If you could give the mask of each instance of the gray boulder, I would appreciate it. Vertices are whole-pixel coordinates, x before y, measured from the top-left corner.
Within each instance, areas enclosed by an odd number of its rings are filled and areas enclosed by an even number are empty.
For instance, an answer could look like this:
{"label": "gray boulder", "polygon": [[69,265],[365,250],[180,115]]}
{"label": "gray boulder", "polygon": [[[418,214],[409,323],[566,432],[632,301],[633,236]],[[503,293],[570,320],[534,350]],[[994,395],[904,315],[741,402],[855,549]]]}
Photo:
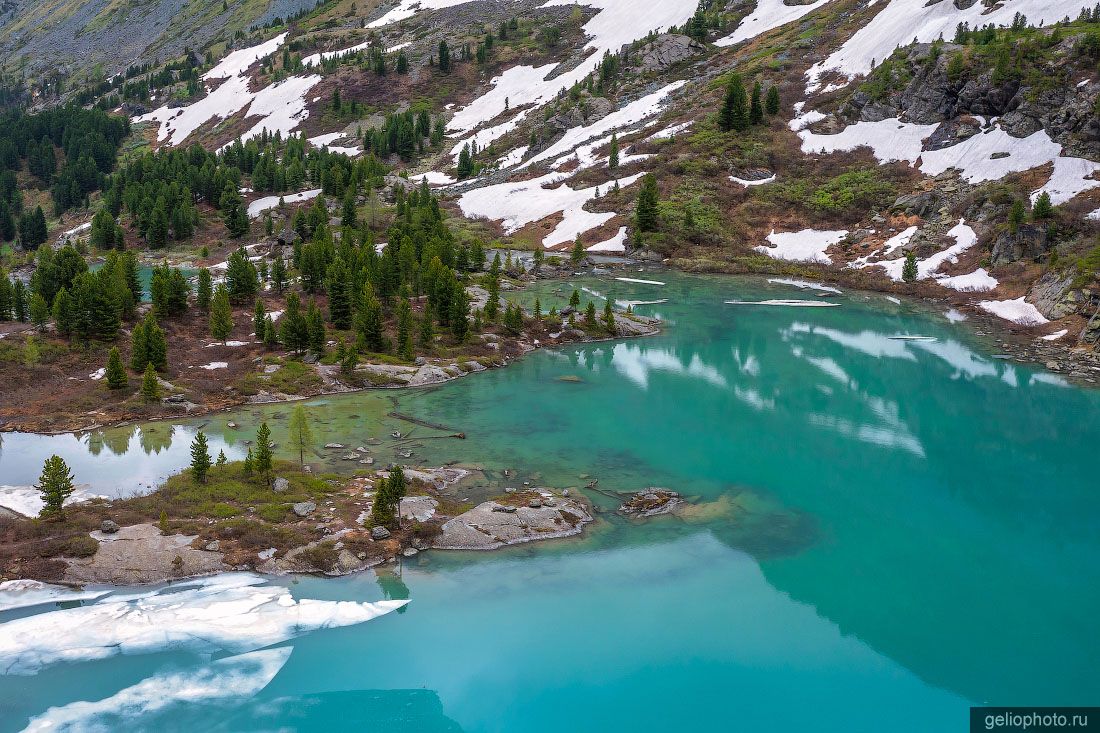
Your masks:
{"label": "gray boulder", "polygon": [[376,526],[371,529],[371,538],[375,540],[381,540],[388,539],[391,535],[390,531],[386,528],[381,526]]}
{"label": "gray boulder", "polygon": [[120,526],[114,520],[106,519],[101,522],[100,531],[105,534],[115,534],[120,530]]}
{"label": "gray boulder", "polygon": [[317,505],[312,502],[300,502],[293,505],[292,509],[295,514],[300,517],[305,517],[310,515],[317,509]]}
{"label": "gray boulder", "polygon": [[273,487],[273,491],[277,493],[283,493],[289,490],[290,486],[289,482],[286,478],[278,477],[274,480]]}

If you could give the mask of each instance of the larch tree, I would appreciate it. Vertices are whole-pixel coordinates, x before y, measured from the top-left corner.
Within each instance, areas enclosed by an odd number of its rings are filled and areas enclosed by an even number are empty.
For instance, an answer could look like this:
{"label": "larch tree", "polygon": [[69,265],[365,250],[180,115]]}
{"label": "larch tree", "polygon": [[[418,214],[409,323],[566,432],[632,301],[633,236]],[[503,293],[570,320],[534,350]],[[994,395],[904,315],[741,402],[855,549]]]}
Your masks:
{"label": "larch tree", "polygon": [[289,436],[290,446],[299,453],[300,465],[304,465],[304,453],[314,447],[314,439],[305,409],[302,405],[298,403],[292,412],[289,425]]}

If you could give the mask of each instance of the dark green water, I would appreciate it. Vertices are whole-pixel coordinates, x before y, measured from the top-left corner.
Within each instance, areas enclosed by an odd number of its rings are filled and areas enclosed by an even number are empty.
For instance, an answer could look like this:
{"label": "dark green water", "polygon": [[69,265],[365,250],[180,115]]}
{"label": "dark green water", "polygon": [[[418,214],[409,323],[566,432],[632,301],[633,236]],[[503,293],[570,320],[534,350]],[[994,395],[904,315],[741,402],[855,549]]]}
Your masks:
{"label": "dark green water", "polygon": [[[412,449],[411,463],[476,462],[489,469],[491,487],[468,489],[472,496],[526,480],[576,488],[594,476],[607,491],[666,485],[694,498],[705,509],[690,519],[662,518],[638,525],[608,514],[582,539],[482,555],[429,553],[405,562],[400,574],[288,581],[296,597],[324,599],[412,598],[405,611],[357,626],[314,632],[293,641],[291,657],[261,694],[217,714],[225,729],[340,729],[341,721],[388,730],[542,731],[679,730],[962,731],[970,704],[1089,705],[1100,698],[1100,502],[1095,464],[1100,395],[991,356],[959,325],[916,305],[897,306],[876,295],[847,294],[836,309],[727,306],[723,301],[814,296],[755,280],[646,274],[666,286],[588,281],[576,284],[629,300],[669,300],[636,308],[667,320],[660,337],[539,352],[511,366],[427,390],[353,395],[309,402],[320,443],[367,444],[382,463]],[[174,427],[163,425],[79,437],[3,436],[0,484],[30,484],[47,454],[60,452],[97,493],[126,494],[183,465],[196,423],[232,454],[265,418],[281,443],[287,406],[246,410]],[[0,730],[17,729],[52,705],[104,698],[165,670],[202,666],[207,657],[168,652],[54,666],[32,677],[0,677]],[[190,703],[125,719],[128,729],[202,728],[214,705]],[[466,432],[468,440],[435,439],[436,431],[418,427],[399,447],[388,435],[412,427],[385,415],[394,410]],[[313,461],[350,471],[337,450]],[[559,286],[545,285],[539,294],[545,311]],[[937,341],[892,341],[899,334],[935,336]],[[607,509],[615,502],[596,493],[593,501]]]}

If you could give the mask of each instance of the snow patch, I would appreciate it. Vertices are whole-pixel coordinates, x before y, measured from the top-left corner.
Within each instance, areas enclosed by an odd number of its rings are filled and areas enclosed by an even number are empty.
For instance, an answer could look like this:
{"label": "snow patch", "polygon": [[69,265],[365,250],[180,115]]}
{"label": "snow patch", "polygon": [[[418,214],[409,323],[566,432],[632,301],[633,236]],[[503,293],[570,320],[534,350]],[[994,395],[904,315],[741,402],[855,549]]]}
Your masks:
{"label": "snow patch", "polygon": [[1028,326],[1044,325],[1049,322],[1034,305],[1025,301],[1023,296],[1017,299],[998,301],[982,301],[978,303],[979,307],[994,315],[1021,325]]}
{"label": "snow patch", "polygon": [[782,0],[759,0],[753,12],[742,20],[733,34],[715,41],[715,46],[726,47],[751,39],[768,31],[799,19],[828,2],[828,0],[820,0],[807,4],[798,4],[788,5]]}
{"label": "snow patch", "polygon": [[250,218],[257,218],[266,211],[273,209],[279,206],[280,198],[286,204],[291,204],[309,200],[315,198],[322,193],[322,189],[314,189],[281,196],[269,196],[258,199],[250,203],[247,210]]}
{"label": "snow patch", "polygon": [[829,247],[844,239],[848,235],[848,230],[823,230],[806,229],[796,232],[776,233],[773,229],[766,239],[774,246],[761,245],[753,249],[776,259],[792,261],[804,261],[831,264],[832,260],[824,253]]}

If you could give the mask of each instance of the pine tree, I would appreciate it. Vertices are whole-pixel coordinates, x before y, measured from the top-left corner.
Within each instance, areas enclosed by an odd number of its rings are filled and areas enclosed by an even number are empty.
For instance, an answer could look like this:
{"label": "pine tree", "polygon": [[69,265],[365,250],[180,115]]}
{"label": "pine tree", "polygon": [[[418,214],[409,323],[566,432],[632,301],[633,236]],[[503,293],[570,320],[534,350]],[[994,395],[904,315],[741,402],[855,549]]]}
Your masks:
{"label": "pine tree", "polygon": [[27,290],[23,281],[16,279],[13,286],[12,308],[14,320],[21,322],[26,322],[27,318]]}
{"label": "pine tree", "polygon": [[617,133],[613,133],[611,139],[608,165],[609,169],[613,171],[618,169],[620,161],[620,151]]}
{"label": "pine tree", "polygon": [[230,237],[239,238],[249,231],[249,219],[243,203],[243,199],[232,182],[228,181],[219,201],[219,205]]}
{"label": "pine tree", "polygon": [[445,40],[441,40],[438,47],[438,65],[441,72],[449,73],[451,69],[451,59],[449,46]]}
{"label": "pine tree", "polygon": [[245,458],[243,462],[242,471],[243,475],[247,477],[251,476],[254,471],[254,459],[251,447],[249,447]]}
{"label": "pine tree", "polygon": [[196,483],[206,483],[209,470],[212,464],[207,441],[205,434],[201,431],[198,431],[191,446],[191,460],[190,469],[192,476]]}
{"label": "pine tree", "polygon": [[257,448],[254,455],[254,467],[256,472],[262,476],[266,480],[273,469],[273,457],[271,445],[271,437],[270,430],[264,421],[259,427],[256,438],[256,444]]}
{"label": "pine tree", "polygon": [[264,304],[261,298],[257,297],[254,307],[253,322],[254,334],[257,339],[262,341],[264,332],[266,315]]}
{"label": "pine tree", "polygon": [[145,325],[149,321],[148,316],[145,320],[136,324],[132,331],[131,358],[130,366],[133,371],[144,371],[145,367],[149,362],[149,353]]}
{"label": "pine tree", "polygon": [[902,271],[902,279],[906,282],[914,282],[918,277],[918,266],[915,252],[911,251],[906,253]]}
{"label": "pine tree", "polygon": [[580,302],[580,294],[579,290],[575,289],[571,294],[569,302],[569,306],[575,310],[579,308]]}
{"label": "pine tree", "polygon": [[39,492],[44,505],[39,516],[63,516],[63,509],[64,503],[72,494],[75,488],[72,475],[68,466],[60,456],[54,454],[44,462],[43,470],[35,487]]}
{"label": "pine tree", "polygon": [[643,178],[637,201],[636,216],[636,226],[640,232],[656,231],[658,220],[658,207],[659,195],[656,178],[653,173],[647,173]]}
{"label": "pine tree", "polygon": [[595,328],[597,324],[597,318],[595,306],[593,302],[589,301],[586,307],[585,316],[585,325],[590,328]]}
{"label": "pine tree", "polygon": [[327,287],[329,298],[329,318],[335,328],[342,330],[350,328],[352,324],[352,280],[350,271],[343,258],[338,256],[328,269]]}
{"label": "pine tree", "polygon": [[371,526],[392,526],[395,519],[395,514],[388,488],[388,482],[385,477],[380,477],[376,482],[370,517]]}
{"label": "pine tree", "polygon": [[[67,336],[72,334],[74,326],[73,302],[68,290],[62,287],[55,296],[52,309],[52,315],[58,335]],[[4,320],[3,302],[0,302],[0,320]],[[4,282],[0,280],[0,287]]]}
{"label": "pine tree", "polygon": [[211,336],[217,340],[225,342],[231,333],[234,326],[228,292],[223,284],[219,284],[214,294],[209,321]]}
{"label": "pine tree", "polygon": [[228,462],[228,460],[223,450],[219,450],[218,456],[215,462],[215,464],[218,468],[222,468],[226,466]]}
{"label": "pine tree", "polygon": [[272,288],[278,292],[282,292],[287,286],[288,282],[288,278],[285,261],[281,257],[276,257],[272,264],[270,276]]}
{"label": "pine tree", "polygon": [[270,315],[266,315],[264,320],[263,333],[261,339],[266,349],[273,349],[278,343],[278,332]]}
{"label": "pine tree", "polygon": [[197,286],[196,303],[197,307],[204,313],[208,313],[210,309],[212,296],[212,278],[210,272],[206,267],[199,269]]}
{"label": "pine tree", "polygon": [[152,363],[148,363],[144,372],[141,390],[141,394],[144,399],[149,402],[153,402],[160,399],[160,387],[156,372]]}
{"label": "pine tree", "polygon": [[364,288],[362,305],[357,317],[357,329],[360,340],[366,350],[377,352],[382,351],[384,346],[383,331],[383,317],[381,304],[368,283]]}
{"label": "pine tree", "polygon": [[735,73],[730,77],[720,114],[720,126],[722,130],[727,131],[735,130],[742,131],[748,129],[750,121],[747,95],[740,75]]}
{"label": "pine tree", "polygon": [[752,90],[750,108],[750,123],[754,125],[760,124],[764,118],[764,111],[762,103],[762,87],[760,82],[756,81],[753,86]]}
{"label": "pine tree", "polygon": [[128,386],[128,379],[122,362],[120,353],[118,347],[113,347],[110,351],[105,374],[106,383],[110,389],[115,390],[122,389]]}
{"label": "pine tree", "polygon": [[777,85],[773,84],[768,89],[765,99],[765,110],[768,114],[773,116],[778,114],[780,106],[780,99]]}
{"label": "pine tree", "polygon": [[472,175],[474,169],[470,147],[468,143],[463,146],[460,152],[456,168],[457,176],[460,180],[465,179]]}
{"label": "pine tree", "polygon": [[615,324],[615,318],[612,305],[613,298],[609,294],[604,306],[603,319],[604,326],[608,332],[614,335],[616,331]]}
{"label": "pine tree", "polygon": [[292,412],[289,427],[289,440],[291,448],[299,452],[300,464],[304,466],[304,453],[313,448],[314,440],[312,432],[304,407],[298,403]]}
{"label": "pine tree", "polygon": [[259,289],[259,278],[255,267],[249,260],[245,251],[239,248],[228,257],[225,284],[231,301],[235,303],[245,303],[256,295]]}
{"label": "pine tree", "polygon": [[495,254],[487,276],[487,289],[489,296],[484,309],[484,315],[491,322],[495,322],[499,314],[500,292],[500,280],[501,262],[499,252]]}

